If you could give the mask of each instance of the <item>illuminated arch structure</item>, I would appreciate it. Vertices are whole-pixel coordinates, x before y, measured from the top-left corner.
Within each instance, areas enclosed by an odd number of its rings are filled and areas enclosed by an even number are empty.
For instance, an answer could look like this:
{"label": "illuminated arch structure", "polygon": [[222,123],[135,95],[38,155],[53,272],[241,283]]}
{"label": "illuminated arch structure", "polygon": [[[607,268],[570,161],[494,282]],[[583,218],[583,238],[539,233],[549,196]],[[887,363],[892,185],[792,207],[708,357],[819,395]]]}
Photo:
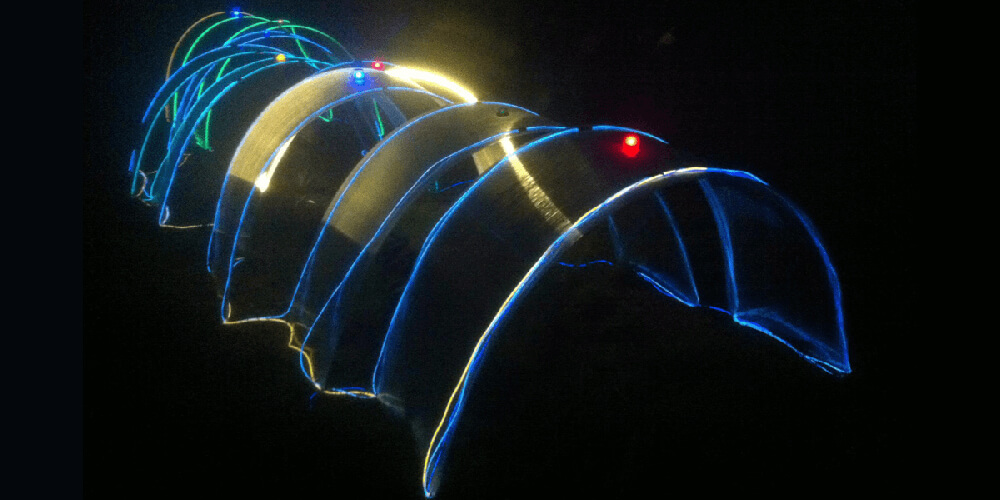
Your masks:
{"label": "illuminated arch structure", "polygon": [[142,116],[142,140],[131,156],[132,195],[160,207],[159,224],[170,227],[212,227],[206,265],[219,284],[222,322],[272,321],[287,324],[305,376],[324,394],[377,399],[409,420],[423,457],[424,494],[434,496],[457,422],[498,335],[518,336],[504,327],[540,276],[554,267],[619,266],[630,270],[658,291],[687,306],[716,308],[779,342],[819,368],[834,374],[850,373],[837,276],[812,224],[794,205],[752,174],[700,165],[650,133],[614,126],[566,127],[513,104],[479,101],[471,92],[442,75],[379,61],[358,61],[332,37],[309,27],[235,11],[206,15],[185,32],[171,53],[165,81]]}

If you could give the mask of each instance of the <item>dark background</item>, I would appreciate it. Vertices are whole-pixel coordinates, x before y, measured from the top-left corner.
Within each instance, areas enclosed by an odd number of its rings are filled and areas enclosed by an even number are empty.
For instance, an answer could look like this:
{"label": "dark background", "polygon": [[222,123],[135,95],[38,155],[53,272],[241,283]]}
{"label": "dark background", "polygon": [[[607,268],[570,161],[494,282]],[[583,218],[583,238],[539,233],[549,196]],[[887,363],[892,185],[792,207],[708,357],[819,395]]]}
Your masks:
{"label": "dark background", "polygon": [[[913,337],[915,175],[917,13],[911,2],[612,2],[604,5],[546,2],[395,2],[242,2],[240,8],[265,17],[283,17],[330,32],[356,55],[435,68],[464,83],[481,98],[519,104],[567,125],[612,124],[644,129],[721,166],[752,171],[799,205],[817,226],[840,277],[853,374],[831,378],[769,340],[710,311],[687,309],[608,269],[552,273],[514,326],[536,332],[540,345],[592,346],[555,351],[544,372],[510,366],[512,384],[471,405],[462,421],[475,423],[457,445],[439,498],[636,496],[651,489],[659,494],[699,491],[846,492],[892,484],[909,430],[901,393],[906,386],[902,342]],[[194,19],[233,4],[198,2],[86,2],[84,6],[84,167],[83,202],[84,308],[83,379],[84,493],[91,497],[298,494],[419,499],[420,461],[406,427],[371,402],[313,397],[283,331],[267,325],[222,328],[217,321],[217,298],[203,264],[206,233],[157,228],[155,211],[128,198],[127,160],[138,138],[140,116],[162,79],[172,43]]]}

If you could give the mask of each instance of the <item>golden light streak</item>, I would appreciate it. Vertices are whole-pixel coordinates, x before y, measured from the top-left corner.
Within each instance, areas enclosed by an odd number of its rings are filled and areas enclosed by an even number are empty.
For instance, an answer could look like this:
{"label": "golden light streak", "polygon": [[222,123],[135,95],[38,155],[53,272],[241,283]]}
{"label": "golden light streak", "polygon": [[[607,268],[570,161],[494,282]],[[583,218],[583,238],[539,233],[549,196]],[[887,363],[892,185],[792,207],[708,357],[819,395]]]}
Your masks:
{"label": "golden light streak", "polygon": [[254,183],[261,193],[265,192],[269,186],[270,180],[282,158],[293,140],[294,140],[295,136],[293,136],[282,144],[279,148],[267,169],[258,176]]}
{"label": "golden light streak", "polygon": [[289,328],[289,334],[288,347],[301,354],[305,361],[310,381],[318,393],[330,396],[355,397],[374,398],[375,394],[369,391],[350,389],[352,390],[336,389],[323,389],[315,380],[312,360],[308,348],[300,347],[302,343],[299,337],[296,333],[296,327],[301,325],[278,318],[251,318],[243,320],[233,321],[224,320],[222,324],[228,326],[254,322],[264,322],[279,323],[283,324]]}
{"label": "golden light streak", "polygon": [[494,142],[473,153],[473,161],[479,174],[482,175],[500,162],[506,155],[506,153],[502,146]]}
{"label": "golden light streak", "polygon": [[203,224],[199,224],[180,226],[176,225],[164,224],[160,224],[160,227],[168,228],[173,229],[189,229],[207,227],[212,227],[215,225],[211,223],[207,223]]}
{"label": "golden light streak", "polygon": [[531,202],[549,223],[555,226],[562,232],[571,227],[571,222],[566,216],[553,202],[525,168],[515,153],[516,148],[511,141],[509,136],[505,136],[499,141],[507,155],[508,160],[520,184],[527,194]]}
{"label": "golden light streak", "polygon": [[398,66],[394,66],[385,70],[385,73],[392,77],[401,79],[428,83],[445,88],[458,95],[467,102],[471,103],[478,102],[478,99],[467,89],[461,85],[445,76],[431,71],[409,68]]}

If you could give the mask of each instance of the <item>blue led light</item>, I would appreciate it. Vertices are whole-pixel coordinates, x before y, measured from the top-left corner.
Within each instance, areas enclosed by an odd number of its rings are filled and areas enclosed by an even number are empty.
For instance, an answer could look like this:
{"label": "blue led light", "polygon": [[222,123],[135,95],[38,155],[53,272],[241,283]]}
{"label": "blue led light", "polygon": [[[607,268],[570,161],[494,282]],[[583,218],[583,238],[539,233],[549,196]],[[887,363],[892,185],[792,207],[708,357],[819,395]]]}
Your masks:
{"label": "blue led light", "polygon": [[358,69],[352,72],[352,76],[353,80],[356,85],[363,85],[365,82],[366,76],[363,70]]}

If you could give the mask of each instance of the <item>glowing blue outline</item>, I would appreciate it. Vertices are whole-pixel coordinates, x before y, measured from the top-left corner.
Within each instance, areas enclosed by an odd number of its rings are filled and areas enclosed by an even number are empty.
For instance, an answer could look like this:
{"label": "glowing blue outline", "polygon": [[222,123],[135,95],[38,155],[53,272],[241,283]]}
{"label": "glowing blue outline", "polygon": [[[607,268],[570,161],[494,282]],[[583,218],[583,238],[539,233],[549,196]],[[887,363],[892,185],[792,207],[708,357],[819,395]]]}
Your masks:
{"label": "glowing blue outline", "polygon": [[[161,106],[156,104],[161,97],[165,88],[174,88],[165,96],[163,106],[178,89],[191,75],[181,78],[184,73],[188,71],[194,72],[199,71],[205,66],[212,64],[227,58],[233,58],[245,55],[286,53],[284,50],[266,45],[259,45],[248,43],[243,43],[237,46],[224,45],[207,51],[187,61],[172,73],[156,93],[143,115],[142,122],[145,123],[151,110]],[[181,79],[182,82],[171,85],[177,79]],[[349,61],[336,61],[336,63],[351,62]]]}
{"label": "glowing blue outline", "polygon": [[[390,90],[422,93],[450,102],[447,98],[432,93],[425,90],[408,87],[374,87],[355,92],[324,106],[319,110],[311,114],[294,128],[292,132],[279,144],[283,144],[289,140],[305,125],[326,110],[342,103],[373,92],[382,92]],[[254,190],[251,189],[245,201],[243,210],[236,230],[233,234],[233,245],[230,251],[229,267],[227,270],[222,303],[220,313],[224,322],[229,320],[224,316],[231,282],[233,260],[239,240],[239,236],[250,202],[253,198]],[[218,227],[218,216],[225,190],[230,175],[229,171],[224,184],[217,207],[216,227]],[[275,156],[277,150],[274,150],[260,171],[261,174],[269,167]],[[275,319],[284,316],[287,312],[274,316],[263,316],[247,319]],[[324,72],[302,81],[289,89],[295,88],[308,80],[317,76],[330,74],[330,72]],[[248,129],[248,133],[256,126],[256,122]],[[276,102],[282,98],[284,93],[272,102]],[[243,147],[242,140],[236,151]],[[209,245],[210,253],[212,237],[210,237]],[[382,144],[391,139],[394,135],[380,144]],[[265,114],[262,112],[258,119]]]}
{"label": "glowing blue outline", "polygon": [[677,294],[669,290],[665,285],[661,284],[658,280],[641,270],[635,270],[636,274],[649,283],[659,292],[668,296],[676,300],[689,307],[697,307],[699,303],[693,303],[681,297]]}
{"label": "glowing blue outline", "polygon": [[[158,118],[165,108],[165,105],[157,107],[157,111],[152,120],[145,129],[146,130],[139,152],[133,176],[133,188],[131,192],[132,196],[140,196],[145,189],[146,184],[144,181],[143,190],[137,193],[134,188],[140,171],[145,178],[145,173],[142,169],[141,165],[145,154],[146,148],[152,136],[153,130],[160,122]],[[168,145],[172,134],[172,123],[166,132],[167,136],[166,138]],[[152,199],[147,197],[144,201],[148,201]],[[194,73],[188,77],[194,77]],[[145,116],[143,120],[145,123]]]}
{"label": "glowing blue outline", "polygon": [[694,277],[689,258],[686,251],[686,247],[672,214],[666,201],[663,197],[660,191],[656,190],[654,195],[661,206],[673,231],[679,246],[684,264],[687,271],[690,285],[694,295],[694,299],[695,303],[700,303],[700,297]]}
{"label": "glowing blue outline", "polygon": [[[196,77],[204,68],[226,57],[235,57],[245,55],[256,55],[258,52],[239,52],[234,54],[220,56],[218,59],[212,60],[200,67],[188,66],[196,61],[193,60],[178,69],[158,90],[143,116],[142,123],[146,124],[149,114],[153,108],[157,110],[152,121],[149,121],[136,164],[136,171],[142,171],[146,174],[142,167],[146,149],[154,129],[160,122],[158,118],[167,106],[170,99],[188,80]],[[174,123],[172,121],[167,132],[168,142],[173,134]],[[171,89],[164,99],[164,103],[156,104],[167,88]],[[192,72],[184,78],[180,78],[184,71]],[[215,53],[217,49],[202,55],[204,56]],[[142,194],[133,192],[133,197]],[[243,50],[241,48],[228,50]],[[202,62],[199,55],[198,62]],[[175,77],[181,81],[174,81]],[[149,197],[146,201],[153,199]]]}
{"label": "glowing blue outline", "polygon": [[[438,114],[447,110],[456,109],[478,104],[478,101],[472,103],[466,102],[443,107],[426,113],[409,121],[396,129],[388,137],[381,141],[362,159],[354,170],[354,174],[343,184],[343,189],[332,203],[332,207],[328,209],[322,228],[304,265],[298,281],[295,287],[289,304],[285,312],[279,316],[285,316],[294,308],[302,281],[306,278],[307,270],[311,267],[315,254],[318,249],[333,215],[339,207],[344,195],[353,184],[355,180],[382,148],[389,143],[402,132],[430,117]],[[533,115],[538,116],[535,112],[515,106],[511,106]],[[509,104],[491,102],[482,104],[509,106]],[[444,158],[450,158],[453,154]],[[434,163],[432,167],[438,164]]]}
{"label": "glowing blue outline", "polygon": [[[235,68],[205,91],[205,95],[211,95],[211,91],[219,85],[223,85],[227,78],[237,80],[225,86],[209,103],[202,111],[190,129],[188,135],[180,149],[180,153],[176,154],[176,162],[172,169],[169,183],[162,196],[161,202],[163,207],[167,206],[170,192],[177,170],[177,165],[180,161],[183,151],[186,151],[191,139],[197,131],[198,125],[221,98],[237,85],[256,74],[272,68],[289,64],[306,62],[294,57],[283,62],[274,62],[273,58],[264,59]],[[190,115],[185,115],[183,120],[185,124],[190,120]],[[161,224],[167,221],[161,213]],[[155,197],[155,188],[149,193]],[[238,74],[242,69],[247,74]],[[258,68],[250,68],[258,65],[262,66]],[[163,169],[162,165],[158,173]]]}
{"label": "glowing blue outline", "polygon": [[444,192],[458,186],[473,182],[475,181],[475,178],[466,180],[462,181],[459,181],[452,184],[443,188],[439,188],[438,186],[435,186],[433,191],[430,191],[435,194]]}
{"label": "glowing blue outline", "polygon": [[819,251],[825,265],[835,301],[835,309],[837,313],[837,320],[841,341],[841,350],[843,354],[844,374],[851,371],[849,360],[848,349],[843,316],[841,291],[838,277],[828,253],[820,238],[817,230],[811,221],[796,205],[779,193],[773,193],[797,216],[814,242],[815,246]]}
{"label": "glowing blue outline", "polygon": [[[222,64],[217,73],[214,69],[217,63],[212,63],[212,70],[208,72],[203,76],[199,85],[199,91],[196,99],[191,105],[192,108],[200,103],[204,93],[206,93],[217,83],[231,74],[251,64],[275,59],[277,55],[273,57],[267,57],[252,61],[242,66],[235,67],[224,74],[223,73],[231,59],[227,59]],[[203,144],[198,140],[197,133],[197,125],[194,131],[196,141],[198,141],[198,145],[204,149],[212,151],[207,142]],[[202,87],[206,81],[212,78],[211,73],[216,73],[215,77],[215,81],[209,84],[209,88],[202,92]],[[199,123],[204,123],[206,127],[205,132],[205,136],[207,139],[209,122],[210,117],[206,117],[205,121]],[[186,115],[191,111],[185,110],[184,114]],[[174,122],[177,122],[176,115]],[[274,49],[280,51],[279,49]]]}
{"label": "glowing blue outline", "polygon": [[[240,83],[259,71],[277,66],[285,63],[275,63],[273,57],[264,57],[235,68],[214,83],[205,91],[204,95],[210,95],[215,89],[223,88],[218,96],[210,101],[207,108],[200,113],[196,122],[189,132],[193,134],[197,128],[198,124],[205,115],[204,111],[212,109],[219,99],[221,95],[225,95],[234,85],[226,86],[227,82]],[[150,187],[148,194],[150,200],[157,200],[155,185],[159,177],[160,171],[171,156],[180,157],[183,152],[187,150],[190,138],[185,138],[182,146],[179,152],[175,150],[179,134],[186,126],[195,106],[202,103],[202,96],[198,96],[197,100],[189,106],[185,105],[179,106],[175,118],[171,123],[171,128],[164,154]],[[264,66],[256,70],[252,68],[263,65]],[[166,194],[159,201],[165,201]]]}
{"label": "glowing blue outline", "polygon": [[621,240],[621,237],[616,225],[612,217],[608,217],[608,226],[615,252],[615,256],[618,258],[624,257],[625,253],[624,246]]}
{"label": "glowing blue outline", "polygon": [[[849,364],[845,362],[843,367],[838,367],[830,362],[821,360],[805,353],[795,347],[789,342],[774,334],[766,327],[758,323],[752,321],[744,320],[739,317],[741,313],[731,314],[736,323],[753,329],[761,332],[778,341],[815,365],[824,371],[831,374],[845,374],[851,372]],[[801,329],[780,318],[768,314],[761,316],[765,316],[770,320],[779,323],[803,339],[813,338]],[[816,343],[820,350],[831,358],[831,351],[824,343]],[[743,314],[750,314],[760,309],[760,308],[742,313]],[[846,359],[846,341],[843,352]],[[844,334],[840,338],[845,339]]]}
{"label": "glowing blue outline", "polygon": [[[264,57],[249,62],[243,65],[230,70],[222,79],[216,81],[216,84],[230,77],[239,71],[253,65],[268,62],[273,62],[270,66],[261,69],[261,70],[279,66],[279,65],[306,61],[296,56],[291,56],[283,62],[274,62],[274,57],[272,57],[273,52],[268,54],[260,53],[245,53],[248,55],[259,55]],[[166,159],[172,155],[172,146],[175,142],[178,131],[176,127],[180,127],[180,122],[187,118],[191,110],[184,107],[179,107],[178,114],[171,123],[171,128],[168,132],[167,140],[168,144],[164,152],[164,158],[161,162],[161,166]],[[150,123],[137,163],[140,167],[144,156],[146,145],[151,137],[153,129],[159,121],[157,119],[164,108],[159,107],[153,121]],[[148,182],[143,185],[150,188],[145,201],[153,201],[157,199],[153,192],[153,188],[159,175],[159,167],[155,172],[153,183]],[[332,69],[348,63],[331,63],[319,62],[319,64],[330,65],[326,70]],[[189,79],[194,77],[205,68],[199,68],[197,71],[188,77]],[[246,79],[257,71],[241,76],[239,81]],[[184,118],[178,119],[181,110],[185,110]],[[186,151],[189,141],[186,141],[182,151]],[[213,101],[209,109],[214,106],[215,102]],[[217,60],[207,66],[214,65]],[[228,93],[228,88],[222,93]],[[140,193],[135,193],[133,188],[134,196]],[[215,84],[208,89],[211,90]]]}
{"label": "glowing blue outline", "polygon": [[[587,228],[607,211],[644,192],[647,185],[650,190],[678,175],[691,174],[718,173],[740,177],[763,183],[759,178],[746,172],[708,167],[696,167],[671,171],[643,179],[619,191],[583,216],[553,242],[510,294],[505,306],[496,315],[494,320],[482,335],[480,343],[471,355],[467,371],[454,392],[459,395],[450,409],[446,406],[442,421],[447,420],[447,424],[436,444],[432,436],[430,455],[423,476],[424,493],[429,499],[435,493],[427,489],[431,483],[440,461],[444,455],[442,448],[449,441],[462,410],[467,389],[471,384],[468,380],[474,378],[481,360],[486,354],[491,336],[502,324],[507,313],[514,307],[523,291],[529,290],[540,275],[562,251],[561,247],[568,242],[571,246]],[[846,373],[850,371],[808,355],[797,349],[786,341],[782,343],[811,363],[829,372],[827,367],[837,372]],[[778,337],[761,325],[749,322],[742,322],[773,337]],[[429,237],[418,261],[418,266],[431,241]],[[836,299],[839,308],[839,285],[835,291]],[[846,340],[841,329],[841,337],[846,347]],[[405,289],[400,304],[407,294]],[[457,201],[452,210],[461,204]],[[416,269],[410,278],[416,275]],[[471,193],[474,188],[465,193]],[[439,223],[445,220],[444,216]]]}
{"label": "glowing blue outline", "polygon": [[730,231],[728,223],[723,210],[713,188],[702,178],[699,183],[713,214],[724,254],[727,274],[727,295],[728,305],[732,314],[739,310],[739,305],[738,292],[735,277],[735,268]]}
{"label": "glowing blue outline", "polygon": [[[824,264],[834,300],[834,306],[836,313],[837,329],[840,339],[840,350],[841,356],[839,362],[842,366],[834,366],[829,363],[805,354],[790,346],[793,350],[831,374],[846,374],[852,371],[850,364],[848,348],[844,324],[841,290],[837,274],[830,258],[813,224],[797,206],[780,193],[771,190],[772,194],[797,217],[813,240],[814,246],[819,252]],[[829,355],[830,350],[825,343],[805,340],[814,338],[803,333],[801,329],[793,326],[782,319],[768,314],[761,314],[771,320],[782,324],[790,330],[798,333],[799,337],[811,345],[820,347],[824,353]],[[773,337],[778,338],[766,328],[754,322],[740,319],[740,315],[750,315],[761,308],[734,314],[734,320],[741,324],[763,332]],[[778,339],[787,345],[786,341]]]}
{"label": "glowing blue outline", "polygon": [[[472,150],[481,148],[493,143],[506,136],[510,136],[547,129],[565,130],[563,126],[533,126],[499,133],[470,145],[464,147],[438,160],[428,167],[407,190],[390,211],[373,235],[360,251],[341,279],[339,283],[329,295],[323,306],[317,314],[304,338],[300,352],[300,368],[309,380],[316,384],[315,380],[308,375],[304,362],[304,350],[314,329],[319,322],[330,303],[335,297],[340,301],[340,292],[345,284],[352,275],[356,267],[367,254],[372,244],[379,240],[385,231],[391,227],[395,227],[395,223],[412,201],[423,194],[424,187],[429,183],[429,178],[439,173],[442,168],[451,164],[453,159]],[[487,172],[492,170],[501,164],[502,160],[491,167]],[[537,117],[538,115],[528,110],[524,110]],[[317,239],[316,248],[320,245]],[[304,278],[304,270],[300,283]],[[289,312],[294,307],[290,305]]]}
{"label": "glowing blue outline", "polygon": [[[230,160],[230,164],[227,170],[226,175],[217,200],[213,226],[213,231],[210,232],[206,255],[206,266],[209,272],[213,274],[212,267],[212,247],[214,240],[214,236],[219,226],[219,219],[221,210],[221,206],[232,171],[232,160]],[[261,113],[256,117],[254,121],[247,130],[237,147],[235,151],[239,151],[243,146],[250,131],[255,128],[270,106],[274,103],[279,101],[295,88],[308,82],[315,78],[319,78],[338,70],[335,69],[330,71],[318,73],[308,77],[290,87],[269,103]],[[265,167],[269,165],[274,153],[273,151]],[[227,275],[231,269],[232,259],[230,259],[230,266],[227,270]],[[235,248],[236,242],[235,235],[234,236],[233,245]],[[239,225],[242,226],[242,214]],[[228,288],[228,274],[227,277],[227,283],[226,288]],[[226,321],[224,314],[223,321]],[[223,312],[225,307],[223,304]]]}
{"label": "glowing blue outline", "polygon": [[[357,91],[342,98],[324,107],[318,111],[310,115],[299,124],[280,144],[283,144],[289,140],[303,127],[309,122],[325,111],[346,102],[367,94],[378,91],[394,90],[403,91],[410,91],[418,93],[422,93],[436,97],[447,102],[451,101],[443,97],[425,90],[407,87],[374,87],[361,91]],[[233,247],[231,250],[230,265],[224,290],[222,307],[224,311],[229,289],[232,266],[232,259],[234,258],[239,236],[245,217],[248,206],[253,195],[254,191],[251,189],[247,199],[236,230],[233,237]],[[272,316],[262,316],[254,319],[275,319],[283,317],[291,309],[292,305],[290,304],[288,310],[278,315]],[[270,156],[261,170],[261,173],[265,171],[273,160],[277,151],[277,148]],[[222,194],[220,194],[219,201],[221,207]],[[298,282],[295,289],[296,293],[298,289]],[[275,102],[282,97],[280,97],[271,102]],[[223,195],[225,191],[225,183],[223,189]],[[326,226],[324,225],[320,237]],[[227,320],[224,315],[222,320]],[[311,259],[313,253],[310,253],[310,259]],[[227,171],[227,182],[229,175]],[[311,261],[307,260],[306,265]],[[391,140],[391,136],[386,140]],[[379,144],[384,144],[384,140]],[[242,148],[242,140],[240,146]],[[293,301],[294,299],[294,291],[293,293]],[[353,183],[353,176],[351,180]]]}
{"label": "glowing blue outline", "polygon": [[510,156],[521,154],[541,144],[561,136],[580,131],[580,128],[572,127],[544,136],[528,143],[503,158],[491,169],[480,176],[477,180],[449,209],[437,222],[427,237],[415,262],[413,270],[397,304],[383,343],[373,374],[372,392],[378,395],[381,385],[378,381],[387,345],[397,323],[403,315],[402,311],[404,300],[410,296],[414,278],[420,270],[425,255],[443,227],[450,219],[453,214],[474,191],[495,173],[502,170],[501,165],[508,163]]}
{"label": "glowing blue outline", "polygon": [[[194,49],[199,41],[206,35],[224,23],[244,18],[245,17],[241,15],[221,20],[208,26],[202,31],[199,34],[192,42],[192,43],[188,48],[182,61],[188,61],[194,51]],[[249,14],[246,14],[245,19],[261,19],[266,22],[270,20]],[[202,53],[203,54],[209,52],[211,49]],[[238,13],[242,15],[246,13]],[[199,56],[195,56],[196,59]]]}
{"label": "glowing blue outline", "polygon": [[639,134],[657,141],[665,145],[669,143],[663,139],[647,132],[626,127],[607,125],[599,125],[591,127],[591,130],[596,131],[613,131]]}
{"label": "glowing blue outline", "polygon": [[[281,35],[272,38],[292,39],[303,55],[302,60],[277,47],[263,47],[262,52],[248,52],[231,55],[227,60],[249,54],[259,53],[264,54],[270,53],[269,49],[291,57],[318,70],[317,64],[324,64],[308,56],[301,40],[320,48],[340,66],[351,62],[339,60],[329,48],[310,39],[297,35],[293,26],[314,31],[332,40],[343,52],[348,54],[348,60],[353,59],[341,43],[326,33],[304,25],[286,25],[279,20],[274,21],[242,12],[237,7],[231,11],[232,16],[208,27],[189,48],[185,60],[190,56],[197,43],[204,34],[228,21],[242,19],[253,20],[258,19],[279,25],[257,32],[244,34],[226,41],[222,46],[197,55],[174,72],[157,92],[143,116],[142,122],[146,123],[155,102],[161,98],[161,92],[173,81],[174,88],[166,97],[166,103],[159,106],[153,120],[148,126],[141,148],[132,150],[129,159],[129,172],[132,176],[131,191],[136,196],[147,195],[146,201],[156,201],[159,181],[164,168],[174,159],[168,183],[162,197],[162,206],[160,212],[160,224],[164,223],[169,217],[170,210],[167,202],[179,164],[197,130],[198,126],[216,103],[243,79],[265,69],[282,65],[284,61],[255,70],[222,87],[220,81],[225,81],[221,70],[213,83],[205,90],[205,84],[223,56],[190,70],[190,74],[182,79],[178,77],[189,68],[189,64],[219,49],[236,44],[241,50],[257,46],[251,45],[265,38],[271,40],[271,31],[280,31]],[[851,372],[845,332],[840,284],[828,254],[810,220],[792,203],[776,192],[769,190],[769,194],[775,197],[797,217],[811,238],[823,261],[834,300],[837,327],[840,338],[840,351],[833,350],[826,342],[822,342],[765,308],[758,308],[740,312],[740,298],[735,275],[736,259],[744,260],[742,255],[734,256],[733,245],[727,213],[721,204],[714,188],[708,183],[708,176],[703,176],[698,182],[712,211],[724,255],[727,275],[727,296],[731,312],[719,307],[708,307],[729,314],[736,323],[759,331],[773,338],[828,373],[847,373]],[[508,300],[497,313],[494,320],[483,334],[481,344],[475,349],[469,362],[468,373],[459,381],[458,398],[452,406],[450,399],[442,418],[447,418],[447,425],[436,441],[432,437],[429,461],[424,471],[424,494],[429,497],[434,494],[429,487],[435,477],[439,463],[446,455],[454,430],[454,426],[463,411],[467,388],[474,383],[482,358],[486,356],[492,336],[505,322],[509,312],[517,306],[523,291],[531,289],[541,275],[553,265],[552,260],[575,243],[583,231],[587,230],[604,212],[616,210],[618,206],[628,202],[633,194],[631,189],[635,187],[636,196],[645,191],[645,183],[655,184],[668,182],[671,174],[695,172],[695,169],[681,169],[646,178],[629,185],[585,214],[549,246],[511,293]],[[664,143],[662,139],[647,133],[623,127],[599,126],[588,129],[568,129],[561,127],[560,131],[538,139],[504,157],[478,178],[459,182],[435,192],[442,192],[457,186],[474,182],[435,224],[425,240],[415,265],[394,313],[380,352],[372,378],[372,388],[376,385],[379,370],[382,366],[388,338],[395,329],[397,317],[404,317],[401,308],[404,300],[412,300],[410,289],[419,269],[435,239],[455,213],[456,208],[465,201],[468,195],[477,188],[483,180],[512,156],[525,151],[528,147],[566,133],[589,131],[626,131],[641,134]],[[502,136],[509,136],[523,132],[528,129],[514,129],[494,136],[464,148],[434,162],[403,195],[356,258],[345,275],[318,314],[302,344],[304,350],[314,328],[335,296],[340,300],[342,286],[353,274],[355,267],[366,254],[372,243],[378,240],[387,224],[415,188],[426,184],[425,176],[449,162],[454,156]],[[149,172],[142,169],[147,144],[157,124],[160,115],[172,100],[176,119],[171,121],[166,132],[167,138],[164,156],[156,170]],[[677,239],[696,301],[701,302],[684,243],[667,205],[659,191],[651,187],[665,213]],[[379,152],[386,142],[380,140],[377,147],[370,152],[362,152],[367,158],[350,179],[347,185],[330,210],[327,219],[307,261],[307,269],[320,242],[330,219],[339,206],[343,196],[373,156]],[[789,342],[771,332],[763,323],[774,322],[792,333],[795,341],[804,341],[810,350],[815,349],[831,361],[824,361],[797,349]],[[233,246],[230,257],[230,264],[223,301],[223,311],[226,305],[232,271],[242,258],[233,261],[239,241],[239,236],[247,210],[254,193],[251,188],[233,238]],[[641,265],[636,273],[660,292],[690,307],[697,305],[681,298],[658,280],[644,272]],[[764,183],[754,176],[743,172],[712,168],[697,167],[697,173],[722,173],[749,178]],[[619,235],[613,221],[609,216],[609,224],[619,255],[623,252]],[[304,268],[288,308],[282,317],[291,311],[299,294],[299,288],[306,273]],[[319,114],[338,105],[338,103],[328,105],[299,124],[296,132],[307,122],[311,122]],[[598,263],[614,264],[605,260],[596,260],[583,264],[555,263],[567,267],[583,267]],[[221,209],[221,194],[225,194],[225,190],[230,174],[227,170],[219,200],[216,207],[216,220]],[[225,75],[226,79],[237,71],[268,60],[267,59],[246,64]],[[352,98],[378,90],[388,90],[384,88],[366,90],[352,94]],[[143,185],[138,194],[134,191],[140,174],[143,178]],[[276,156],[273,150],[264,167],[268,168]],[[209,247],[209,270],[211,271],[212,240],[210,236]],[[424,91],[425,93],[447,102],[443,96]],[[418,118],[397,128],[397,132],[405,128]],[[338,390],[349,391],[362,389],[349,387]],[[211,97],[206,106],[202,98],[206,96]],[[761,321],[750,321],[748,317],[759,317]],[[280,144],[287,144],[294,132]],[[445,107],[428,114],[433,114],[451,107]],[[384,131],[379,133],[379,138],[384,139]],[[406,88],[399,88],[399,90],[417,90]],[[303,352],[300,356],[300,367],[302,362]],[[395,134],[384,141],[392,140]],[[362,397],[348,393],[351,397]],[[316,396],[314,392],[309,401]],[[370,69],[364,68],[365,74]],[[832,355],[839,353],[839,357]]]}
{"label": "glowing blue outline", "polygon": [[[270,105],[284,98],[287,94],[300,85],[313,79],[322,77],[333,71],[338,71],[338,69],[334,69],[310,76],[297,83],[283,92],[276,98],[264,109],[265,113]],[[231,172],[232,166],[231,161],[217,201],[213,227],[217,228],[218,226],[221,205]],[[206,257],[206,266],[209,272],[212,273],[212,246],[214,239],[215,229],[210,233]],[[248,129],[247,132],[255,128],[264,113],[263,111],[254,121]],[[247,136],[246,133],[238,146],[235,151],[239,151],[242,148]],[[437,95],[438,98],[450,103],[451,101]],[[429,92],[423,91],[429,95],[437,96]],[[381,89],[393,88],[397,87],[384,87]],[[269,159],[267,163],[268,167],[271,160]],[[234,238],[234,247],[237,241]]]}
{"label": "glowing blue outline", "polygon": [[[193,73],[201,69],[200,63],[206,65],[224,58],[245,55],[254,55],[260,51],[244,52],[244,47],[219,47],[198,56],[176,69],[164,83],[160,87],[147,107],[140,122],[145,123],[151,111],[157,108],[161,108],[166,105],[166,100],[192,75],[182,76],[187,72]],[[158,100],[162,97],[164,90],[169,88],[173,89],[164,99],[164,103],[157,104]],[[218,55],[217,59],[210,59],[214,55]],[[179,84],[176,80],[180,80]]]}
{"label": "glowing blue outline", "polygon": [[[164,193],[164,200],[172,185],[177,166],[183,156],[183,151],[186,151],[189,144],[194,135],[197,125],[210,110],[212,105],[224,96],[227,91],[236,86],[240,82],[232,82],[214,99],[210,102],[209,106],[204,108],[195,121],[188,134],[186,134],[183,143],[180,148],[181,153],[176,155],[176,159],[172,168],[170,178],[168,185]],[[172,156],[169,148],[168,155],[161,163],[161,167],[157,170],[157,174],[151,184],[149,191],[150,199],[155,199],[156,184],[160,177],[159,175],[167,161]],[[165,203],[161,203],[161,209],[159,221],[161,225],[165,224],[168,218],[169,210]]]}
{"label": "glowing blue outline", "polygon": [[603,263],[614,267],[614,263],[610,261],[602,259],[597,259],[584,263],[578,264],[574,264],[560,261],[556,263],[564,267],[577,268],[584,268],[594,264]]}
{"label": "glowing blue outline", "polygon": [[198,69],[192,76],[192,78],[187,79],[185,89],[179,91],[182,95],[175,114],[175,119],[171,121],[171,127],[170,131],[171,135],[175,134],[176,127],[178,126],[176,116],[184,114],[190,111],[191,102],[200,96],[200,91],[196,90],[199,86],[214,70],[218,62],[217,60]]}
{"label": "glowing blue outline", "polygon": [[[343,59],[337,58],[329,48],[314,40],[299,34],[289,33],[283,33],[277,36],[272,35],[270,30],[264,30],[254,31],[245,33],[234,39],[227,42],[224,46],[236,46],[245,43],[253,43],[264,40],[271,41],[281,39],[292,39],[298,41],[304,41],[313,45],[319,48],[330,56],[332,62],[336,63],[353,61],[353,57]],[[318,61],[320,59],[304,55],[302,57]],[[273,47],[278,50],[287,51],[278,47]],[[243,42],[242,38],[248,38]]]}
{"label": "glowing blue outline", "polygon": [[286,23],[280,23],[281,19],[272,22],[279,22],[279,26],[276,26],[265,29],[264,31],[269,31],[286,28],[289,29],[296,27],[304,28],[315,32],[328,38],[336,44],[344,53],[347,57],[340,62],[347,62],[355,60],[354,56],[335,38],[319,29],[306,25],[296,24],[290,21]]}

